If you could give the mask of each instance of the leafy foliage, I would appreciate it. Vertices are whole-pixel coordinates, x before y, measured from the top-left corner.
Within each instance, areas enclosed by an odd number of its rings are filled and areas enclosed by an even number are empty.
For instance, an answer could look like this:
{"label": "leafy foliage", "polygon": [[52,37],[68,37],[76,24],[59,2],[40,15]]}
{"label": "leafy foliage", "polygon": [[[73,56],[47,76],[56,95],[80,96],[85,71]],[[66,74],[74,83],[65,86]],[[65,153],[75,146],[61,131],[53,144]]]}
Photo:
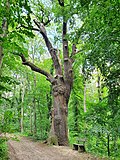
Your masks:
{"label": "leafy foliage", "polygon": [[0,139],[0,160],[8,160],[7,146],[5,142],[6,142],[6,140],[1,138]]}
{"label": "leafy foliage", "polygon": [[[2,68],[2,75],[0,75],[0,131],[5,132],[16,132],[20,131],[21,111],[22,106],[24,111],[23,116],[23,124],[24,132],[33,136],[34,124],[34,105],[36,105],[36,125],[37,127],[36,138],[42,140],[47,138],[49,132],[51,119],[50,116],[51,103],[47,103],[51,100],[51,89],[49,86],[49,82],[46,82],[45,77],[33,73],[30,69],[22,67],[20,59],[16,55],[22,52],[28,60],[33,61],[40,67],[50,72],[52,63],[51,59],[48,58],[48,54],[43,55],[48,51],[43,47],[44,43],[41,39],[32,29],[34,26],[33,20],[35,15],[38,20],[45,24],[49,21],[50,23],[46,24],[48,29],[52,35],[48,34],[51,40],[57,45],[61,47],[62,36],[61,35],[61,26],[60,22],[64,14],[69,25],[67,38],[69,42],[69,49],[71,53],[71,43],[74,42],[79,50],[78,54],[74,56],[74,62],[73,66],[74,70],[74,81],[73,88],[69,104],[69,115],[68,119],[69,127],[69,138],[71,144],[76,141],[76,137],[85,138],[87,139],[86,145],[87,151],[107,156],[107,155],[115,158],[119,158],[120,149],[120,94],[119,82],[120,78],[120,67],[119,63],[120,59],[120,52],[119,44],[120,40],[119,33],[120,24],[119,1],[109,0],[104,1],[100,0],[87,1],[83,0],[70,0],[72,1],[65,0],[65,9],[62,8],[57,1],[37,1],[11,0],[9,13],[6,8],[6,4],[3,0],[0,5],[0,26],[1,26],[4,18],[7,17],[8,25],[7,37],[0,37],[4,53]],[[83,109],[84,91],[84,81],[86,84],[86,102],[87,112],[85,113]],[[5,156],[1,153],[6,152],[4,144],[2,140],[0,140],[1,145],[0,150],[0,155]],[[98,72],[99,70],[100,82],[100,87],[98,84]],[[2,27],[0,27],[0,33],[3,33]],[[98,91],[100,92],[101,100],[100,100]]]}

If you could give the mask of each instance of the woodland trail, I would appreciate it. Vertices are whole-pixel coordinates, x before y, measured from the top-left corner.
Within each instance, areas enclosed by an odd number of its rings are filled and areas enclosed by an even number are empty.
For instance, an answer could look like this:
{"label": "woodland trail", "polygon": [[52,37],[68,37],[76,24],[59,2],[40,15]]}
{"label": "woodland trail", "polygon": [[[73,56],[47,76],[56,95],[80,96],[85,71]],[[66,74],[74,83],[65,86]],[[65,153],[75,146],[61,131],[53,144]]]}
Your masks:
{"label": "woodland trail", "polygon": [[90,155],[91,154],[83,153],[78,153],[78,152],[73,150],[69,147],[57,146],[49,146],[45,144],[43,144],[39,142],[35,142],[28,138],[24,137],[23,137],[19,139],[21,140],[20,141],[16,141],[10,140],[8,142],[9,152],[9,156],[10,160],[101,160],[98,158],[96,158]]}

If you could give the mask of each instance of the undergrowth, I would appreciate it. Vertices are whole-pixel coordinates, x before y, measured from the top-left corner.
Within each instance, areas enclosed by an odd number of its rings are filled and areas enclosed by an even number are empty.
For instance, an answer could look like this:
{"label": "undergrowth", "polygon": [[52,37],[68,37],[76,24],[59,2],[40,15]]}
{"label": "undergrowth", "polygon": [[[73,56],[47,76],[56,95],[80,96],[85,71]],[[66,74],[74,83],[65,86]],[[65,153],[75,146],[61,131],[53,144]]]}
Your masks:
{"label": "undergrowth", "polygon": [[0,138],[0,160],[8,160],[8,148],[6,142],[6,138]]}

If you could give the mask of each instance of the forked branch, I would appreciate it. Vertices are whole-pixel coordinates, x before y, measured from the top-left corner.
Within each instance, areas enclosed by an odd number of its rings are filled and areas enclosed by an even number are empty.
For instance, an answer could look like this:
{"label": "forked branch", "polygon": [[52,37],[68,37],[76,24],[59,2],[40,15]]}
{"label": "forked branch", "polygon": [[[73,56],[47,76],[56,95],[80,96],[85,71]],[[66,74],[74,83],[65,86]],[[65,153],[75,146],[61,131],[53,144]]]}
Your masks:
{"label": "forked branch", "polygon": [[57,50],[54,48],[53,48],[52,44],[49,39],[47,35],[46,30],[44,24],[41,23],[36,20],[34,20],[34,22],[39,29],[40,32],[43,37],[44,40],[50,54],[53,61],[54,66],[56,74],[58,74],[62,75],[62,69],[60,64],[59,61],[57,54]]}
{"label": "forked branch", "polygon": [[38,31],[40,30],[31,26],[30,29],[29,27],[22,24],[18,27],[17,28],[17,29],[22,28],[29,29],[36,31]]}
{"label": "forked branch", "polygon": [[[45,27],[46,24],[44,26],[44,24],[39,22],[35,19],[33,20],[35,24],[37,27],[36,28],[32,27],[30,28],[27,26],[22,25],[18,28],[22,27],[26,29],[29,29],[40,32],[45,42],[46,46],[47,47],[52,59],[54,65],[55,71],[56,73],[54,74],[58,74],[62,75],[62,69],[60,64],[59,61],[57,54],[57,50],[54,48],[53,48],[52,44],[49,39],[47,35],[47,33]],[[51,20],[48,19],[48,21],[46,23],[50,23],[48,22]]]}

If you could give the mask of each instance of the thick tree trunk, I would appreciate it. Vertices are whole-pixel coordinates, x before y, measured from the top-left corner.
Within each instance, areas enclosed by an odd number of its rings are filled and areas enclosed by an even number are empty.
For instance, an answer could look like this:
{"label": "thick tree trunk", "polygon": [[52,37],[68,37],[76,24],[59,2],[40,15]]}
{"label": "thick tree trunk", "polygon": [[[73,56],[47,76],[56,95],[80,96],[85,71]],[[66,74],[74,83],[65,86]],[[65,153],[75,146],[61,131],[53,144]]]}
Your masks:
{"label": "thick tree trunk", "polygon": [[68,136],[67,119],[67,106],[68,108],[66,101],[65,93],[66,91],[64,85],[63,85],[57,84],[59,85],[54,85],[53,88],[53,106],[52,117],[52,121],[50,137],[53,136],[57,137],[56,138],[56,142],[52,142],[50,143],[57,144],[58,142],[58,145],[64,145],[62,146],[68,145]]}

